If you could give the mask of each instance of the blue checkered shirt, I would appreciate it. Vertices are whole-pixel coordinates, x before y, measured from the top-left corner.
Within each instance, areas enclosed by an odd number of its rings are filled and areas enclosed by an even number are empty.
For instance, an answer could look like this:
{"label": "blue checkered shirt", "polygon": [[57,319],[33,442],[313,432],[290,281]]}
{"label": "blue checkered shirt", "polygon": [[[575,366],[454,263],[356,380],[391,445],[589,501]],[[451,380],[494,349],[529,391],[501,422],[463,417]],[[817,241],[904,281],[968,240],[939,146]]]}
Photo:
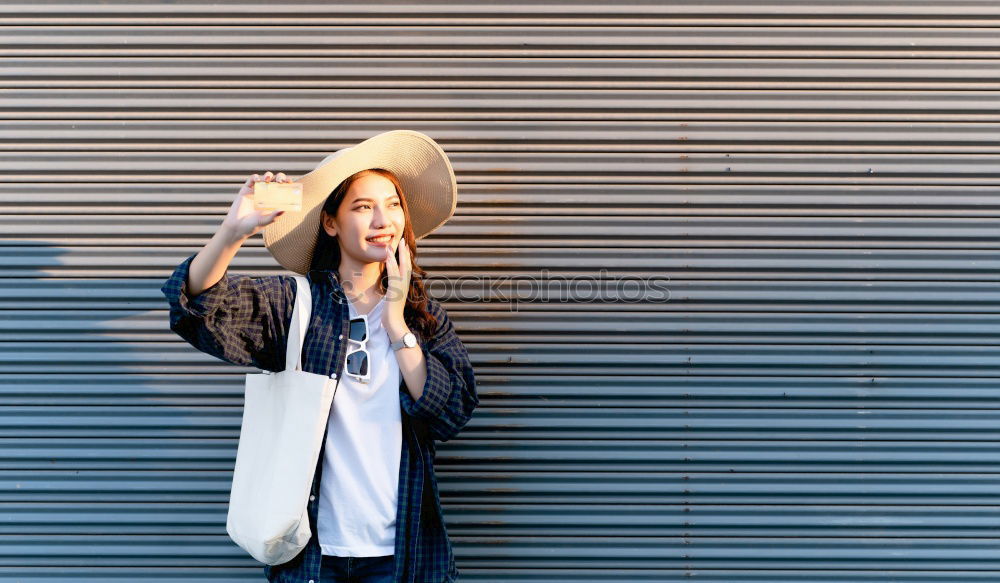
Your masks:
{"label": "blue checkered shirt", "polygon": [[[455,581],[459,575],[444,522],[434,470],[435,440],[446,441],[456,436],[470,418],[479,401],[472,367],[466,350],[441,304],[428,298],[428,309],[438,320],[437,330],[428,338],[417,337],[426,360],[427,374],[421,397],[414,401],[401,377],[400,396],[403,439],[400,466],[395,545],[395,582],[438,583]],[[285,368],[285,351],[295,295],[295,280],[289,275],[254,277],[225,274],[220,281],[192,299],[185,291],[191,256],[179,265],[161,288],[170,305],[170,328],[197,349],[230,363],[278,372]],[[302,357],[303,370],[317,374],[340,375],[345,363],[350,311],[336,271],[312,271],[308,274],[313,300],[311,317],[304,343]],[[323,454],[321,449],[314,476],[308,510],[313,535],[304,549],[294,559],[279,565],[265,565],[264,573],[268,580],[292,583],[319,583],[321,556],[316,527]]]}

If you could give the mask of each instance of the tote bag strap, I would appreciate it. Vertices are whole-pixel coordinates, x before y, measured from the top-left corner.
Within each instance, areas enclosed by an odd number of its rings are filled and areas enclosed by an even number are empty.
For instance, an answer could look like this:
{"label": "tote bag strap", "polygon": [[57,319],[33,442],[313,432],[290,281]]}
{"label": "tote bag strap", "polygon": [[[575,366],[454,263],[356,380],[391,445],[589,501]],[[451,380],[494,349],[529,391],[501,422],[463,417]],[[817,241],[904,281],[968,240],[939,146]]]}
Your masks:
{"label": "tote bag strap", "polygon": [[285,370],[301,370],[301,353],[304,343],[304,339],[311,313],[312,302],[309,282],[305,276],[298,275],[294,276],[296,283],[296,289],[295,300],[288,338],[286,353],[286,363]]}

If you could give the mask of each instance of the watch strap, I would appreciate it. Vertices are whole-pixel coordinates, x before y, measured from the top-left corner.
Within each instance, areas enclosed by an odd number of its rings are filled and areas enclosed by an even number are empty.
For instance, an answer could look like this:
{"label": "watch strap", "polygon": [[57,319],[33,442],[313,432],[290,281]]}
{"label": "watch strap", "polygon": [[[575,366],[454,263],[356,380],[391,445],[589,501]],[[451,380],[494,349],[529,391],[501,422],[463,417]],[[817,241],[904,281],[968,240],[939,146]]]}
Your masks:
{"label": "watch strap", "polygon": [[395,351],[397,351],[402,348],[406,346],[406,340],[408,336],[413,336],[412,332],[408,332],[399,340],[390,344],[390,348]]}

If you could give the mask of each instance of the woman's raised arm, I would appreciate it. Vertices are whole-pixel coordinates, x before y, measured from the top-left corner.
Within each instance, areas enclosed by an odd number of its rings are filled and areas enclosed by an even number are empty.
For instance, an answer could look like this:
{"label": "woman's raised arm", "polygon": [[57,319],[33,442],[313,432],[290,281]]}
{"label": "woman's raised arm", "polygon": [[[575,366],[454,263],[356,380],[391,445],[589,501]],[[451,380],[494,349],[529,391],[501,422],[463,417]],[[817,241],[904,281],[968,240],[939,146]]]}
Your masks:
{"label": "woman's raised arm", "polygon": [[[218,231],[204,248],[181,263],[160,289],[170,305],[170,328],[197,349],[230,363],[275,371],[283,370],[285,342],[295,294],[295,280],[287,275],[252,277],[244,275],[227,275],[228,266],[243,242],[279,216],[281,212],[263,213],[253,210],[252,185],[259,176],[253,175],[244,184]],[[266,182],[275,178],[269,171],[264,177]],[[276,180],[286,181],[283,174],[279,173]]]}
{"label": "woman's raised arm", "polygon": [[283,211],[264,213],[254,209],[253,196],[253,186],[256,181],[273,182],[291,182],[282,172],[274,175],[269,171],[262,177],[256,174],[249,177],[239,191],[220,227],[212,238],[195,257],[190,266],[187,283],[187,290],[190,297],[195,297],[206,289],[211,287],[221,279],[236,253],[246,240],[277,219]]}

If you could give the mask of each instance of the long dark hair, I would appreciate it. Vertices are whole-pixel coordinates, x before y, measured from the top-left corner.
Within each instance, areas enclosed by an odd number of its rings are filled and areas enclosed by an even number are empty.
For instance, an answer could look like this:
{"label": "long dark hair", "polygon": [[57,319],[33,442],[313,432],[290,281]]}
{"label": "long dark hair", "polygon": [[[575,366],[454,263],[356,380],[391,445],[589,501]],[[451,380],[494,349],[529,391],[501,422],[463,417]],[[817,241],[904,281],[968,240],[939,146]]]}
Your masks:
{"label": "long dark hair", "polygon": [[[429,338],[437,326],[437,319],[427,310],[428,303],[423,280],[426,273],[417,263],[418,250],[412,229],[406,198],[399,180],[391,171],[380,168],[373,168],[358,172],[343,180],[328,196],[321,211],[334,218],[339,207],[353,183],[363,177],[371,174],[382,176],[392,182],[400,199],[405,218],[403,235],[411,258],[412,271],[404,311],[404,320],[408,327],[424,339]],[[310,270],[331,270],[337,272],[341,261],[340,247],[336,237],[332,237],[326,233],[321,218],[317,241],[311,262]],[[384,263],[378,281],[379,293],[386,294],[388,281],[388,272]]]}

